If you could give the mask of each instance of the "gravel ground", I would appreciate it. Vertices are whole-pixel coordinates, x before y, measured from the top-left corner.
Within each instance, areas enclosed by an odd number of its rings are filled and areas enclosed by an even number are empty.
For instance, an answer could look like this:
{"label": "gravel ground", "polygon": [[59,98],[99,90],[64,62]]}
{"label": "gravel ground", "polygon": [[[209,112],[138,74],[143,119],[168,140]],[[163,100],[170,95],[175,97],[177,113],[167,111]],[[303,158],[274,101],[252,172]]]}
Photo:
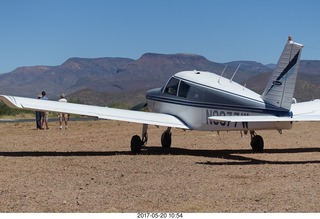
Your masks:
{"label": "gravel ground", "polygon": [[320,134],[320,123],[295,123],[292,130],[284,131],[282,135],[275,131],[258,131],[265,139],[265,152],[261,154],[253,154],[249,146],[250,136],[241,137],[239,132],[223,132],[219,134],[212,132],[185,131],[173,128],[172,149],[164,150],[160,147],[160,137],[164,128],[149,127],[149,138],[148,147],[144,149],[140,155],[131,155],[130,150],[130,136],[141,133],[141,125],[123,122],[107,121],[71,121],[68,130],[59,130],[57,122],[51,122],[49,130],[34,130],[35,122],[5,123],[0,124],[1,139],[0,144],[0,212],[205,212],[320,212]]}

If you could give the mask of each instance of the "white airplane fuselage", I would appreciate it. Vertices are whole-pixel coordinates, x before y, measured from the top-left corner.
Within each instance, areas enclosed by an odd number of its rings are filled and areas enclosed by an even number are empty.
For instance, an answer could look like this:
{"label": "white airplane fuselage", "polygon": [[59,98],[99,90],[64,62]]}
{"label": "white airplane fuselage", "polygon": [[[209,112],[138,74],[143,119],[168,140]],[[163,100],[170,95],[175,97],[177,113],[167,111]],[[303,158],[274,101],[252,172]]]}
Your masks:
{"label": "white airplane fuselage", "polygon": [[237,122],[215,121],[209,120],[208,117],[213,116],[249,116],[257,115],[261,116],[265,115],[290,116],[290,112],[286,110],[268,104],[262,99],[260,95],[235,82],[210,72],[196,71],[184,71],[175,74],[167,82],[164,87],[155,89],[148,91],[146,96],[149,109],[153,112],[164,113],[172,115],[180,119],[191,129],[205,131],[224,131],[259,130],[274,129],[279,130],[292,128],[292,122]]}
{"label": "white airplane fuselage", "polygon": [[[262,95],[258,94],[231,80],[237,71],[236,69],[231,79],[222,77],[224,70],[220,75],[203,71],[184,71],[174,74],[163,87],[151,90],[146,93],[147,104],[151,112],[138,111],[69,103],[53,101],[45,101],[28,98],[4,95],[0,95],[0,99],[10,107],[29,110],[44,111],[82,115],[106,119],[138,123],[143,124],[141,135],[132,135],[130,146],[134,154],[140,153],[142,148],[148,143],[148,125],[164,126],[168,128],[161,135],[161,146],[167,149],[171,147],[171,128],[178,128],[186,130],[215,131],[249,131],[251,139],[250,144],[254,152],[262,152],[264,147],[263,138],[254,131],[259,130],[277,130],[292,129],[292,122],[303,121],[320,121],[320,100],[311,101],[293,104],[293,98],[299,67],[301,52],[304,45],[293,42],[291,37],[289,36],[277,64],[272,73]],[[146,104],[142,103],[133,108],[137,109]]]}

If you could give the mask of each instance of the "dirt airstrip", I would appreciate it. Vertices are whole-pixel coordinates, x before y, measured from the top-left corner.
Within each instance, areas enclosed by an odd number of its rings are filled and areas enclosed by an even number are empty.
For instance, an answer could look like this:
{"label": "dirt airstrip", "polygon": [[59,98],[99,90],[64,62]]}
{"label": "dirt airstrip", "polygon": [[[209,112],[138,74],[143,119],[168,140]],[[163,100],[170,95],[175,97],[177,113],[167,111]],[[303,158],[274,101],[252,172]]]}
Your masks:
{"label": "dirt airstrip", "polygon": [[249,146],[250,136],[241,137],[239,132],[222,133],[189,131],[173,129],[173,141],[171,150],[163,150],[160,146],[160,137],[164,128],[150,127],[148,146],[140,155],[131,155],[130,150],[130,136],[141,133],[141,125],[123,122],[92,120],[93,121],[71,121],[68,130],[59,130],[56,122],[50,122],[50,129],[46,131],[34,130],[35,122],[13,123],[0,123],[0,212],[151,212],[320,212],[320,123],[295,123],[292,130],[284,131],[282,135],[275,131],[258,131],[265,139],[265,152],[261,154],[253,154]]}

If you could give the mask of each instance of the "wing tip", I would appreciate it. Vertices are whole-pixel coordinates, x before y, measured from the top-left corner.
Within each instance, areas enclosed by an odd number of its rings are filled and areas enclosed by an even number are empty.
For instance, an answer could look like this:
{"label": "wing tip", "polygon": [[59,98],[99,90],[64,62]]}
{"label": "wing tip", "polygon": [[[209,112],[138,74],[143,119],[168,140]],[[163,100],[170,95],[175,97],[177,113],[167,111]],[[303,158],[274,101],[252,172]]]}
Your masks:
{"label": "wing tip", "polygon": [[22,109],[23,108],[21,104],[20,105],[14,96],[4,95],[0,95],[0,100],[1,100],[7,105],[12,108],[18,108]]}

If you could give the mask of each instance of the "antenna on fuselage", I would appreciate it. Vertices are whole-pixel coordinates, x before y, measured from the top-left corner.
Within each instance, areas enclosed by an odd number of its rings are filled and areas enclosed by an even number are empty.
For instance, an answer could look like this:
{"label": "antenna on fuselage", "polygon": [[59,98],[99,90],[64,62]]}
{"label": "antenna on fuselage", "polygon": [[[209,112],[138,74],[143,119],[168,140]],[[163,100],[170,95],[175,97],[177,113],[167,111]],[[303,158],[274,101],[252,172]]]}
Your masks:
{"label": "antenna on fuselage", "polygon": [[219,85],[220,84],[220,80],[225,71],[227,67],[227,65],[226,65],[221,74],[218,80]]}
{"label": "antenna on fuselage", "polygon": [[232,76],[230,80],[230,82],[232,82],[232,78],[233,79],[241,64],[242,63],[240,63],[235,71]]}
{"label": "antenna on fuselage", "polygon": [[246,87],[247,81],[243,86],[243,91]]}

